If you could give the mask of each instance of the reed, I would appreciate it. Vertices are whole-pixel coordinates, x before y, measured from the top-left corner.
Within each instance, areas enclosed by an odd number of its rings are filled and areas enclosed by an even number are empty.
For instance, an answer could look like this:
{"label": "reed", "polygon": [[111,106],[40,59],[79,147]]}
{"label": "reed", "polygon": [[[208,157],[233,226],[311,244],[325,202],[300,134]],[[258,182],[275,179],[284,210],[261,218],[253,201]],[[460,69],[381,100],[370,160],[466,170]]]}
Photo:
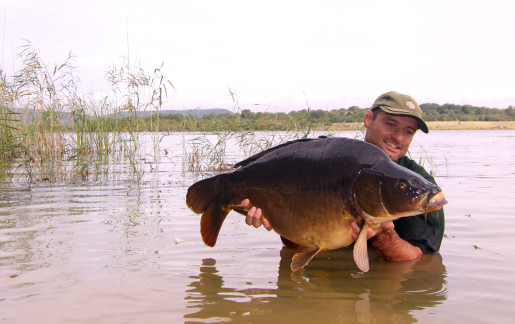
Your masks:
{"label": "reed", "polygon": [[[111,93],[97,100],[92,94],[81,94],[79,90],[79,81],[74,72],[73,58],[71,54],[61,64],[57,64],[51,68],[44,63],[38,51],[27,42],[17,57],[21,66],[10,79],[0,69],[0,171],[1,181],[20,181],[30,183],[41,181],[55,182],[72,180],[78,178],[84,180],[108,174],[114,160],[130,163],[135,178],[140,178],[143,171],[141,164],[141,132],[155,133],[159,126],[159,112],[169,86],[173,86],[161,72],[161,67],[149,73],[137,66],[130,66],[128,58],[118,67],[113,67],[108,70],[106,77],[111,83]],[[156,115],[149,127],[141,123],[142,112]],[[159,135],[154,135],[154,155],[159,154]]]}
{"label": "reed", "polygon": [[[175,90],[173,84],[162,74],[162,65],[149,73],[139,66],[131,64],[128,57],[123,59],[120,65],[110,67],[105,75],[111,86],[109,93],[98,97],[91,94],[80,94],[78,78],[74,75],[74,57],[70,54],[62,63],[49,67],[43,61],[38,51],[28,42],[19,53],[18,58],[21,67],[9,79],[0,67],[0,183],[19,181],[29,183],[41,181],[59,182],[81,180],[107,180],[113,173],[113,167],[120,165],[131,168],[130,176],[139,182],[144,172],[143,162],[150,155],[157,164],[163,151],[160,146],[164,133],[160,131],[160,112],[169,90]],[[232,163],[286,141],[314,136],[314,131],[321,128],[314,122],[316,111],[311,110],[307,101],[308,108],[293,117],[289,116],[289,125],[284,132],[285,121],[277,121],[277,116],[270,113],[265,125],[284,131],[251,132],[253,119],[241,118],[244,112],[240,107],[237,93],[229,89],[235,115],[229,119],[217,118],[207,131],[197,132],[199,117],[191,116],[184,120],[184,130],[193,131],[195,135],[183,134],[183,169],[193,171],[223,171],[232,167]],[[144,138],[150,136],[152,143],[150,152],[145,152],[147,145],[142,145]],[[237,147],[237,152],[229,152],[227,147]],[[343,129],[326,127],[325,131],[334,131]],[[363,126],[353,123],[352,130]]]}
{"label": "reed", "polygon": [[[160,129],[159,113],[170,88],[174,90],[173,84],[162,74],[162,66],[149,73],[140,67],[131,65],[129,59],[125,58],[120,66],[114,66],[108,69],[106,77],[111,86],[109,93],[100,99],[79,93],[79,81],[74,73],[73,57],[71,53],[62,63],[49,68],[43,61],[38,51],[27,42],[18,56],[21,67],[10,80],[2,73],[1,93],[0,130],[2,137],[0,151],[2,181],[20,181],[30,183],[41,181],[59,182],[77,179],[106,179],[113,166],[124,163],[130,167],[132,175],[138,180],[143,176],[144,169],[141,162],[150,154],[157,162],[161,153],[160,143],[164,136]],[[307,109],[307,114],[298,120],[291,120],[291,128],[285,133],[269,132],[264,136],[248,131],[230,131],[227,122],[221,120],[212,131],[202,133],[183,141],[185,169],[196,171],[218,171],[228,169],[234,156],[228,156],[227,145],[234,140],[245,157],[288,140],[309,136],[313,129]],[[233,110],[240,116],[241,111],[236,93],[229,89],[234,105]],[[150,136],[152,141],[152,152],[146,152],[142,142],[144,136]],[[187,129],[196,130],[197,117],[190,117],[185,120]],[[239,130],[247,129],[249,121],[238,117],[237,123]]]}
{"label": "reed", "polygon": [[[298,119],[290,118],[290,127],[285,131],[270,131],[257,133],[245,129],[251,129],[248,124],[251,121],[241,118],[242,114],[237,93],[230,89],[228,94],[232,97],[233,105],[232,110],[236,117],[236,128],[239,131],[233,131],[234,125],[229,126],[222,118],[214,130],[201,132],[190,138],[183,137],[183,169],[191,171],[225,171],[231,169],[234,162],[245,158],[279,144],[291,140],[302,138],[307,138],[313,135],[314,126],[310,114],[311,112],[309,108],[302,117]],[[198,117],[194,116],[186,119],[188,129],[195,131],[195,127]],[[238,148],[238,152],[227,152],[227,147],[230,142]]]}
{"label": "reed", "polygon": [[[9,101],[9,97],[4,97],[7,93],[2,90],[2,99],[0,99],[0,177],[6,177],[6,171],[12,167],[12,159],[16,156],[16,152],[22,149],[17,140],[17,130],[16,126],[17,122],[16,113],[4,104]],[[2,76],[0,87],[5,87],[5,80]]]}

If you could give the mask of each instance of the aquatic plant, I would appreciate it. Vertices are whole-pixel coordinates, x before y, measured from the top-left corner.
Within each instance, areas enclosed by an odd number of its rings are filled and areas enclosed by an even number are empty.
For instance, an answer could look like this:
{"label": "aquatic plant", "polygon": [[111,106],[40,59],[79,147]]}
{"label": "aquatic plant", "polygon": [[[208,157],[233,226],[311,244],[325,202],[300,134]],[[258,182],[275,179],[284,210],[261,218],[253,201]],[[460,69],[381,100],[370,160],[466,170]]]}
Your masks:
{"label": "aquatic plant", "polygon": [[[28,41],[17,56],[21,66],[9,79],[0,67],[0,182],[17,181],[32,183],[40,181],[60,182],[74,180],[101,180],[113,175],[113,167],[128,168],[130,177],[140,180],[145,172],[145,164],[159,163],[162,151],[160,144],[167,131],[167,125],[173,125],[175,131],[195,132],[184,134],[182,144],[184,169],[192,171],[216,171],[227,170],[233,163],[278,144],[294,139],[314,137],[316,132],[343,130],[339,123],[359,119],[361,112],[357,107],[331,112],[312,109],[306,99],[307,109],[289,113],[254,113],[247,109],[241,109],[237,92],[229,88],[229,94],[233,101],[232,114],[205,116],[172,116],[174,124],[170,124],[171,118],[165,118],[159,113],[170,89],[175,90],[173,85],[162,73],[162,65],[149,73],[139,66],[131,63],[129,56],[122,58],[121,64],[110,67],[106,73],[106,79],[111,85],[109,92],[99,95],[81,93],[78,79],[75,74],[74,58],[71,54],[61,63],[50,67],[44,63],[38,51]],[[150,137],[152,145],[142,145]],[[228,147],[237,147],[236,151],[229,151]]]}
{"label": "aquatic plant", "polygon": [[[231,89],[228,90],[233,102],[233,116],[227,115],[218,117],[219,125],[212,131],[203,131],[190,138],[183,137],[183,161],[184,169],[191,171],[222,171],[230,169],[235,162],[259,152],[284,142],[291,140],[313,136],[314,125],[310,117],[310,112],[309,108],[303,116],[297,119],[290,118],[290,123],[288,128],[284,131],[277,131],[273,130],[258,132],[250,131],[250,124],[254,121],[244,118],[246,111],[241,109],[237,94]],[[238,152],[227,153],[227,148],[229,141],[238,148]],[[191,124],[198,120],[198,117],[194,116],[190,119]],[[225,122],[225,118],[232,121],[230,126]],[[270,114],[268,118],[274,118]]]}
{"label": "aquatic plant", "polygon": [[[159,154],[160,135],[153,133],[159,129],[159,112],[170,82],[162,75],[160,67],[149,73],[137,66],[132,66],[126,58],[120,67],[112,67],[105,76],[111,83],[111,94],[97,99],[91,94],[82,94],[79,90],[79,81],[74,72],[75,68],[71,54],[61,63],[51,68],[44,63],[38,51],[28,41],[17,56],[22,65],[11,78],[7,78],[1,69],[0,98],[0,156],[2,181],[24,181],[31,183],[44,180],[53,182],[71,180],[76,178],[87,179],[109,174],[113,159],[129,163],[135,176],[141,177],[143,170],[140,166],[142,154],[140,142],[141,131],[152,134],[154,144],[153,155]],[[141,123],[142,113],[152,113],[156,117],[149,123]]]}

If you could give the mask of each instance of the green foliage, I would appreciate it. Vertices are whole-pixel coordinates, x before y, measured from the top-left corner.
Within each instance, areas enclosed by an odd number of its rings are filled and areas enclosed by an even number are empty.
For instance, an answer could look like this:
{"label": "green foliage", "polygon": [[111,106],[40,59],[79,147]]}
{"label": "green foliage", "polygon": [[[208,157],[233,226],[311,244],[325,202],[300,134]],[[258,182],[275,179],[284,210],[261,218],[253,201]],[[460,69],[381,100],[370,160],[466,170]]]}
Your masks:
{"label": "green foliage", "polygon": [[[323,129],[338,123],[362,123],[366,109],[353,106],[347,109],[343,108],[336,110],[301,110],[284,113],[253,112],[247,109],[235,114],[210,114],[200,117],[193,115],[184,116],[180,114],[174,114],[160,115],[160,131],[203,131],[207,132],[226,131],[303,131],[308,132],[314,129]],[[511,106],[506,109],[496,109],[466,105],[459,105],[447,104],[443,105],[433,104],[422,104],[421,107],[424,112],[424,120],[429,121],[507,121],[515,120],[515,109]],[[149,123],[152,117],[143,118],[144,123]],[[122,124],[128,122],[123,119]]]}
{"label": "green foliage", "polygon": [[[350,108],[329,111],[323,110],[305,110],[293,111],[289,113],[277,112],[279,113],[255,112],[245,109],[239,113],[233,114],[208,114],[201,117],[193,115],[184,116],[180,114],[174,114],[160,115],[160,131],[203,131],[207,132],[222,131],[289,131],[302,132],[307,135],[314,129],[319,129],[330,126],[334,123],[357,122],[362,121],[366,110],[355,107]],[[146,117],[143,121],[148,122],[151,117]]]}
{"label": "green foliage", "polygon": [[422,104],[420,106],[424,113],[424,119],[427,121],[511,121],[515,120],[515,112],[512,106],[505,109],[479,107],[468,105],[462,105],[448,104],[440,105],[432,103],[433,104]]}

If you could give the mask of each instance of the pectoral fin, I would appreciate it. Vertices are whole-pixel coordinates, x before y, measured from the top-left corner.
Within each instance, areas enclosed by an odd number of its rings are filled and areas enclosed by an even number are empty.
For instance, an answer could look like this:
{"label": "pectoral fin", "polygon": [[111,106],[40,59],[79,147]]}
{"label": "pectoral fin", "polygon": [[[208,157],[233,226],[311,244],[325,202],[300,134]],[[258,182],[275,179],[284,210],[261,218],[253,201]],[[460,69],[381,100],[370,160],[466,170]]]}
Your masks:
{"label": "pectoral fin", "polygon": [[354,246],[353,255],[356,264],[359,269],[364,272],[369,272],[369,262],[367,246],[367,238],[369,226],[366,222],[362,229]]}
{"label": "pectoral fin", "polygon": [[291,265],[291,269],[294,273],[295,272],[303,268],[312,260],[314,256],[321,252],[325,251],[326,250],[319,247],[316,248],[308,252],[305,252],[297,253],[293,256]]}

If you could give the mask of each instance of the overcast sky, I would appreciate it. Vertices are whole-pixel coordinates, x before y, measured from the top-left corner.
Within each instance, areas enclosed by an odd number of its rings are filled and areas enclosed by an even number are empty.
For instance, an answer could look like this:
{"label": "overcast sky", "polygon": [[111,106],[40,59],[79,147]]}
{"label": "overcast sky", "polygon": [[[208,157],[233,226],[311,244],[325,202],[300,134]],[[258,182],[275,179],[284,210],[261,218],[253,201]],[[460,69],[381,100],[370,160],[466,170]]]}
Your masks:
{"label": "overcast sky", "polygon": [[236,93],[241,108],[257,111],[285,111],[305,109],[335,109],[353,106],[370,107],[377,95],[392,90],[410,94],[420,103],[450,103],[505,108],[515,103],[515,1],[507,0],[478,1],[474,0],[401,0],[397,1],[375,0],[337,1],[225,0],[149,0],[141,1],[119,0],[46,0],[1,0],[0,17],[2,21],[2,68],[10,76],[16,63],[13,58],[27,39],[38,50],[48,65],[61,62],[72,52],[83,89],[88,92],[106,91],[105,72],[110,66],[122,64],[122,57],[127,56],[150,71],[164,63],[164,73],[175,86],[176,92],[169,95],[166,109],[213,108],[231,108],[233,104],[228,89]]}

